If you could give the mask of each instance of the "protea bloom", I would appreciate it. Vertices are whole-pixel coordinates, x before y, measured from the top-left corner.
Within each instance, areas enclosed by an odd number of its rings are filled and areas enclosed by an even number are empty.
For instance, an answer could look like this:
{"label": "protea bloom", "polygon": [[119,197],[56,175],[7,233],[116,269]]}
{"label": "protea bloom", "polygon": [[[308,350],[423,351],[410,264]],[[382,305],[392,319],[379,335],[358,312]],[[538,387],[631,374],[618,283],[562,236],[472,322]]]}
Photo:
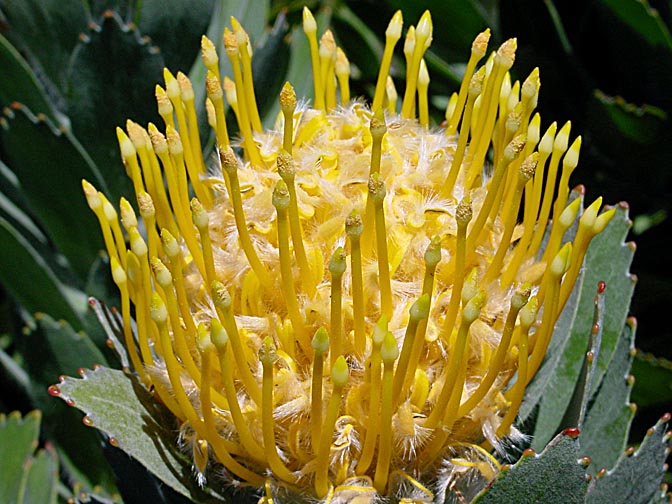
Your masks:
{"label": "protea bloom", "polygon": [[[381,495],[425,499],[468,474],[474,484],[490,479],[500,467],[491,450],[518,433],[513,425],[525,388],[541,364],[556,321],[574,285],[589,242],[611,220],[613,210],[598,215],[600,199],[582,213],[573,241],[562,239],[579,214],[580,198],[569,202],[567,182],[579,159],[580,136],[569,147],[570,123],[557,130],[555,122],[541,135],[539,114],[533,115],[540,84],[536,68],[522,84],[511,84],[508,72],[514,62],[516,40],[508,40],[478,69],[478,63],[486,55],[489,30],[476,36],[461,88],[450,101],[445,128],[429,128],[427,91],[429,78],[423,55],[433,36],[429,12],[407,31],[404,50],[407,60],[406,89],[397,114],[397,96],[389,73],[393,48],[403,34],[401,12],[394,15],[386,33],[386,44],[372,106],[349,98],[349,64],[328,30],[317,42],[317,25],[306,8],[303,27],[310,42],[315,98],[313,105],[298,101],[289,82],[282,90],[277,130],[263,131],[257,110],[251,72],[252,49],[247,35],[235,18],[223,37],[234,78],[221,80],[215,46],[204,36],[209,121],[217,138],[219,162],[208,168],[202,154],[191,84],[185,75],[165,72],[165,89],[157,85],[158,108],[165,125],[143,128],[129,120],[126,131],[117,130],[122,157],[135,188],[142,225],[127,200],[120,201],[122,231],[111,203],[88,183],[83,184],[89,204],[101,222],[114,280],[119,288],[127,349],[136,373],[176,417],[185,449],[191,450],[195,469],[202,477],[209,463],[221,468],[230,480],[262,488],[265,500],[289,494],[308,499],[361,502]],[[241,139],[231,143],[224,118],[225,97],[236,115]],[[132,333],[132,304],[138,332]]]}

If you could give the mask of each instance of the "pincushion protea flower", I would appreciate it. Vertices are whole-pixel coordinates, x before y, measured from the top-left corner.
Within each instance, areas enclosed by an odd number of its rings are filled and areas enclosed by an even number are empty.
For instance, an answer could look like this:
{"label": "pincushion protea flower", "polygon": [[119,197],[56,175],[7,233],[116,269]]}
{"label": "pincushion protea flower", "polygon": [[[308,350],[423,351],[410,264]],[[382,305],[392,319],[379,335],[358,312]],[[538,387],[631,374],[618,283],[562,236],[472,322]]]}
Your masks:
{"label": "pincushion protea flower", "polygon": [[[429,78],[423,55],[433,36],[429,11],[406,34],[407,86],[397,114],[397,95],[389,75],[393,50],[403,31],[400,11],[391,20],[372,106],[349,98],[347,59],[327,30],[318,43],[316,22],[308,9],[304,9],[304,30],[310,43],[315,99],[312,107],[298,100],[289,82],[282,90],[277,130],[263,131],[257,110],[251,71],[252,50],[247,34],[235,19],[223,36],[234,79],[221,78],[215,46],[204,36],[202,46],[207,75],[208,117],[218,142],[218,163],[208,169],[203,158],[191,84],[186,76],[165,71],[165,89],[157,85],[156,96],[164,125],[144,128],[130,121],[117,131],[123,161],[134,184],[142,225],[127,200],[120,201],[121,223],[106,197],[85,180],[83,186],[89,205],[100,221],[115,282],[120,289],[125,341],[135,372],[179,421],[181,438],[202,481],[208,464],[220,467],[230,480],[264,489],[263,501],[306,498],[334,502],[367,502],[383,496],[431,501],[433,490],[448,488],[466,474],[476,486],[492,478],[500,466],[491,451],[519,435],[513,424],[526,387],[540,367],[556,321],[574,287],[589,241],[607,225],[614,211],[599,213],[600,198],[582,213],[572,240],[562,238],[579,214],[580,199],[568,200],[568,178],[579,162],[580,136],[569,146],[570,126],[551,125],[541,136],[541,118],[534,113],[540,84],[536,68],[522,84],[511,84],[508,71],[514,63],[516,40],[508,40],[477,69],[488,48],[489,30],[476,36],[460,90],[450,100],[445,129],[430,129],[427,97]],[[241,136],[238,144],[230,142],[224,117],[225,97],[235,114]],[[134,311],[138,333],[133,332],[130,311]]]}

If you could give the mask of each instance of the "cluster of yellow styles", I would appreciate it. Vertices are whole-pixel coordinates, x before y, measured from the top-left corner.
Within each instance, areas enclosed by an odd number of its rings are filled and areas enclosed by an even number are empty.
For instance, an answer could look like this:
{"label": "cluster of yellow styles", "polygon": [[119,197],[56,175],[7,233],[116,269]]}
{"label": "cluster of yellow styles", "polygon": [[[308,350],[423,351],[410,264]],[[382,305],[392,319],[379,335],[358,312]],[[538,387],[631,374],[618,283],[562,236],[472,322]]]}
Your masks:
{"label": "cluster of yellow styles", "polygon": [[[214,168],[206,169],[197,124],[193,90],[187,76],[165,71],[165,88],[156,85],[157,108],[165,124],[144,128],[130,121],[117,132],[124,164],[135,188],[142,225],[127,200],[120,200],[121,224],[110,202],[85,180],[83,186],[90,206],[100,221],[115,283],[119,287],[127,350],[137,375],[179,420],[183,445],[192,451],[195,470],[203,476],[209,463],[224,468],[229,480],[263,489],[262,501],[282,500],[283,491],[327,502],[364,502],[387,495],[420,500],[432,499],[437,473],[443,471],[448,486],[469,469],[491,479],[499,467],[490,450],[516,431],[513,425],[526,387],[542,363],[556,321],[570,295],[591,239],[607,225],[614,210],[599,213],[599,199],[581,213],[573,239],[563,244],[563,236],[580,214],[580,198],[569,198],[568,181],[579,160],[580,136],[569,146],[570,123],[557,130],[555,122],[541,135],[539,114],[534,115],[540,83],[536,68],[523,83],[512,83],[508,71],[515,60],[516,40],[508,40],[486,59],[489,30],[476,36],[461,87],[447,107],[445,129],[429,128],[427,68],[423,56],[433,36],[429,12],[405,33],[406,89],[400,104],[389,72],[394,48],[403,33],[401,11],[391,19],[372,106],[349,99],[349,63],[328,29],[318,42],[315,17],[305,8],[302,23],[310,44],[315,98],[312,107],[299,103],[289,82],[282,89],[277,130],[263,131],[257,108],[251,70],[252,49],[247,34],[235,19],[222,37],[234,76],[221,78],[215,45],[204,36],[201,51],[207,68],[207,111],[220,154]],[[233,151],[225,122],[225,100],[236,115],[242,158]],[[131,310],[138,327],[132,334]]]}

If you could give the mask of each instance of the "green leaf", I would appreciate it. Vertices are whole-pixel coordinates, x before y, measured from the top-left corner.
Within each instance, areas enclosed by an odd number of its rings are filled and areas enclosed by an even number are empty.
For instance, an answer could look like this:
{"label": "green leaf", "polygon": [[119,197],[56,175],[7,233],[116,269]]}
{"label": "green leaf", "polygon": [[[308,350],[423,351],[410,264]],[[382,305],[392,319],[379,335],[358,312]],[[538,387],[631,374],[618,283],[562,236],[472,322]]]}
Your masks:
{"label": "green leaf", "polygon": [[17,389],[20,395],[26,395],[30,385],[30,378],[24,369],[20,366],[18,362],[9,355],[4,350],[0,349],[0,369],[3,371],[1,375],[5,393],[9,390]]}
{"label": "green leaf", "polygon": [[78,297],[75,291],[67,288],[59,279],[44,258],[31,244],[10,222],[0,216],[0,242],[3,246],[0,250],[0,281],[24,307],[32,313],[47,310],[55,317],[69,320],[74,324],[81,327],[82,319],[86,309],[86,299],[81,292]]}
{"label": "green leaf", "polygon": [[61,99],[66,87],[66,71],[71,53],[78,41],[78,35],[85,30],[88,20],[83,1],[76,0],[5,0],[2,4],[2,10],[5,14],[10,28],[7,33],[8,37],[20,51],[27,54],[30,65],[39,69],[42,83],[46,85],[50,95],[55,92],[59,110],[64,108]]}
{"label": "green leaf", "polygon": [[632,373],[636,379],[632,394],[633,401],[640,407],[644,407],[672,402],[672,362],[649,354],[638,351],[634,360],[632,368]]}
{"label": "green leaf", "polygon": [[0,139],[7,164],[16,174],[31,210],[39,220],[45,232],[68,260],[72,268],[81,278],[85,278],[91,265],[102,245],[98,223],[94,215],[89,209],[81,189],[81,179],[85,178],[103,191],[107,189],[98,170],[86,153],[71,134],[57,129],[43,116],[35,116],[25,107],[17,105],[11,110],[6,112],[6,121],[0,121]]}
{"label": "green leaf", "polygon": [[632,384],[628,377],[633,358],[635,331],[634,319],[630,319],[626,324],[606,373],[599,388],[595,394],[581,430],[581,454],[590,457],[592,461],[589,471],[593,474],[602,468],[612,468],[625,448],[627,442],[631,423],[634,416],[634,411],[629,401]]}
{"label": "green leaf", "polygon": [[17,502],[23,504],[37,503],[44,504],[55,504],[57,500],[58,466],[58,461],[57,456],[53,448],[48,448],[43,450],[39,450],[35,456],[26,463],[24,476],[22,479],[21,490]]}
{"label": "green leaf", "polygon": [[446,58],[451,59],[465,60],[465,49],[470,48],[472,42],[477,34],[489,26],[496,33],[498,29],[496,19],[490,17],[489,12],[475,0],[454,0],[449,2],[442,0],[431,0],[423,2],[406,2],[402,0],[390,0],[389,4],[393,9],[403,9],[405,27],[416,25],[425,10],[430,10],[433,22],[433,39],[432,46]]}
{"label": "green leaf", "polygon": [[133,20],[143,35],[151,37],[153,44],[160,48],[165,60],[165,65],[175,73],[179,70],[186,72],[190,67],[196,57],[200,56],[200,41],[207,28],[212,15],[216,0],[145,0],[136,3],[136,11]]}
{"label": "green leaf", "polygon": [[361,73],[362,78],[376,81],[379,70],[379,63],[383,54],[384,44],[376,33],[345,4],[341,4],[335,11],[332,23],[338,42],[348,57],[350,62],[356,66]]}
{"label": "green leaf", "polygon": [[[42,250],[48,248],[48,239],[29,215],[21,208],[14,203],[4,192],[0,192],[0,216],[3,218],[31,243]],[[47,254],[41,253],[44,257]]]}
{"label": "green leaf", "polygon": [[215,494],[208,495],[197,487],[191,472],[190,464],[177,448],[177,438],[175,430],[169,426],[174,423],[169,414],[147,390],[139,383],[137,379],[122,372],[103,367],[98,367],[93,370],[82,370],[82,379],[67,378],[58,385],[61,399],[73,401],[76,408],[86,413],[89,423],[99,429],[114,440],[113,444],[140,462],[151,472],[173,489],[197,502],[213,502]]}
{"label": "green leaf", "polygon": [[508,469],[502,470],[494,481],[474,499],[474,503],[484,504],[510,502],[543,503],[561,502],[565,504],[583,503],[588,487],[588,483],[584,469],[579,462],[579,448],[578,439],[574,432],[563,432],[553,439],[539,455],[527,450],[518,462]]}
{"label": "green leaf", "polygon": [[41,415],[40,411],[36,410],[22,418],[19,412],[11,413],[8,417],[0,413],[0,475],[0,503],[16,502],[20,491],[21,483],[25,473],[24,466],[30,461],[38,443]]}
{"label": "green leaf", "polygon": [[[35,386],[45,388],[52,383],[55,377],[65,374],[75,374],[82,366],[107,365],[107,361],[104,356],[85,333],[75,331],[70,324],[62,320],[58,321],[46,314],[37,314],[35,319],[36,327],[31,331],[26,331],[17,344],[24,357],[26,365]],[[32,350],[39,347],[39,353]]]}
{"label": "green leaf", "polygon": [[[540,407],[535,426],[533,446],[537,450],[542,448],[560,427],[561,419],[569,404],[579,376],[586,347],[586,341],[592,327],[593,299],[599,281],[606,281],[605,302],[605,316],[600,353],[597,361],[593,383],[593,391],[599,385],[615,350],[624,325],[634,287],[634,279],[627,273],[635,251],[623,242],[630,225],[627,215],[627,208],[619,206],[613,219],[604,231],[593,239],[585,258],[583,281],[575,287],[576,305],[571,300],[555,326],[554,337],[567,338],[564,348],[549,350],[547,360],[539,374],[543,379],[528,388],[527,397],[540,399]],[[522,418],[526,418],[534,407],[533,400],[528,400],[524,405]]]}
{"label": "green leaf", "polygon": [[160,124],[154,95],[155,85],[163,81],[164,59],[160,52],[139,34],[135,26],[126,24],[116,13],[107,10],[100,25],[93,24],[75,49],[68,72],[68,112],[71,118],[73,132],[85,147],[105,175],[105,180],[111,192],[105,191],[110,200],[115,201],[122,195],[131,193],[131,184],[120,161],[119,148],[115,131],[117,126],[125,128],[127,117],[143,125],[150,121]]}
{"label": "green leaf", "polygon": [[0,79],[0,103],[7,105],[15,101],[26,104],[31,109],[46,114],[54,123],[68,124],[67,118],[58,112],[52,105],[43,89],[40,85],[35,74],[22,56],[9,42],[4,36],[0,35],[0,67],[5,75],[11,75],[11,78]]}
{"label": "green leaf", "polygon": [[600,121],[614,129],[613,134],[618,134],[629,141],[639,145],[649,145],[652,139],[658,139],[666,125],[667,115],[662,109],[648,105],[639,107],[627,102],[621,97],[611,97],[598,90],[594,90],[595,105],[593,121]]}
{"label": "green leaf", "polygon": [[669,504],[672,499],[672,495],[668,491],[668,487],[662,484],[660,490],[656,493],[652,499],[649,504]]}
{"label": "green leaf", "polygon": [[642,443],[636,451],[630,449],[622,454],[616,466],[601,477],[595,479],[589,490],[586,501],[589,504],[606,504],[616,502],[626,502],[630,504],[647,503],[653,499],[660,490],[660,484],[665,472],[665,461],[669,444],[669,435],[665,432],[671,415],[666,414],[647,433]]}
{"label": "green leaf", "polygon": [[667,27],[656,10],[650,7],[647,2],[634,0],[601,0],[601,4],[610,10],[610,12],[653,47],[660,46],[672,51],[672,37]]}

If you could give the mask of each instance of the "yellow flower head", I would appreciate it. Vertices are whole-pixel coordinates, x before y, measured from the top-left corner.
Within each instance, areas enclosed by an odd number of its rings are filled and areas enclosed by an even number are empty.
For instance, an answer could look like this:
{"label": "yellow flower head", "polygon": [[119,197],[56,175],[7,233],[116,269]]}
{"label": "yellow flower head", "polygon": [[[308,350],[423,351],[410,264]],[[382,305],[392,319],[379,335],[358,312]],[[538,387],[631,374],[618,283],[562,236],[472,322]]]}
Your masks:
{"label": "yellow flower head", "polygon": [[[570,127],[553,124],[541,135],[539,114],[533,115],[540,84],[536,68],[522,84],[511,84],[508,72],[515,59],[516,39],[506,41],[478,68],[487,51],[489,30],[477,35],[459,92],[449,102],[444,129],[429,128],[427,91],[430,78],[423,57],[433,35],[428,11],[408,32],[404,46],[407,66],[406,88],[400,105],[389,73],[393,49],[403,33],[400,11],[391,20],[372,106],[349,98],[349,63],[328,30],[318,43],[316,21],[307,8],[302,22],[310,44],[315,98],[312,107],[297,98],[289,82],[282,88],[277,129],[263,131],[257,109],[251,71],[252,50],[248,36],[235,18],[224,34],[224,46],[233,68],[232,80],[221,76],[214,43],[203,37],[208,117],[217,139],[218,163],[208,169],[203,158],[191,84],[186,76],[165,71],[165,87],[157,86],[156,97],[164,125],[144,128],[132,122],[117,132],[123,161],[133,182],[142,224],[125,198],[120,203],[121,223],[106,197],[84,181],[86,197],[101,224],[114,279],[120,290],[126,343],[135,372],[179,420],[182,443],[192,451],[194,467],[202,477],[208,464],[222,467],[230,479],[265,489],[265,500],[284,495],[337,502],[363,502],[385,495],[430,500],[439,473],[445,487],[470,471],[483,481],[492,478],[499,466],[488,450],[517,433],[513,425],[526,386],[540,367],[556,321],[571,292],[590,240],[606,226],[614,211],[599,213],[600,199],[582,213],[574,239],[563,244],[563,234],[576,220],[581,200],[568,198],[568,178],[578,163],[580,136],[569,146]],[[230,144],[225,118],[225,100],[236,115],[241,141]],[[132,304],[137,324],[137,336],[131,331]]]}

